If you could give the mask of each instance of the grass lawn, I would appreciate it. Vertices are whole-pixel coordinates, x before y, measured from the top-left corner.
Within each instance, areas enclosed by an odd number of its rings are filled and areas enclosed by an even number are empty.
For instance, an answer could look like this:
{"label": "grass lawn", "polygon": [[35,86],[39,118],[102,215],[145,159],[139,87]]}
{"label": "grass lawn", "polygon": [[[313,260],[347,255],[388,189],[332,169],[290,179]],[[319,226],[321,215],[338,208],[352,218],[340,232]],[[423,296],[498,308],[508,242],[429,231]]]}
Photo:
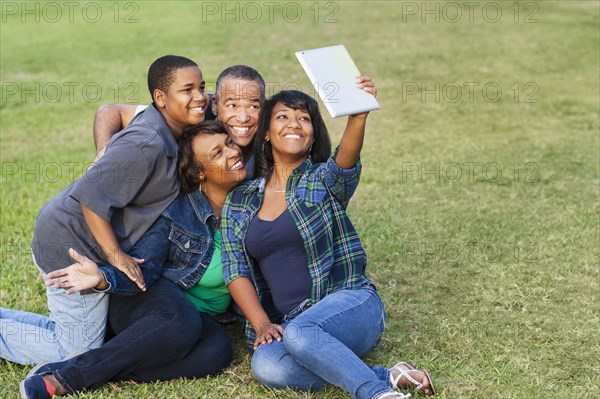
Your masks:
{"label": "grass lawn", "polygon": [[[384,342],[366,358],[368,363],[390,366],[400,360],[410,360],[431,371],[441,398],[600,398],[599,289],[600,109],[599,1],[447,2],[422,1],[256,2],[71,2],[1,2],[1,68],[0,151],[1,159],[0,306],[45,313],[45,286],[30,259],[28,247],[37,213],[43,204],[82,173],[93,158],[92,121],[99,105],[112,102],[148,103],[145,74],[151,61],[164,54],[181,54],[198,61],[210,88],[221,69],[240,62],[253,66],[265,76],[270,95],[284,87],[313,91],[293,54],[297,50],[344,43],[361,69],[375,77],[382,109],[371,114],[363,155],[364,175],[349,210],[369,255],[368,273],[378,286],[389,316]],[[334,387],[319,393],[267,390],[252,378],[240,331],[235,326],[227,329],[237,342],[233,365],[217,378],[149,384],[110,383],[80,398],[350,398]],[[0,360],[0,398],[18,397],[18,384],[30,368]],[[336,144],[345,123],[344,118],[333,120],[325,116]]]}

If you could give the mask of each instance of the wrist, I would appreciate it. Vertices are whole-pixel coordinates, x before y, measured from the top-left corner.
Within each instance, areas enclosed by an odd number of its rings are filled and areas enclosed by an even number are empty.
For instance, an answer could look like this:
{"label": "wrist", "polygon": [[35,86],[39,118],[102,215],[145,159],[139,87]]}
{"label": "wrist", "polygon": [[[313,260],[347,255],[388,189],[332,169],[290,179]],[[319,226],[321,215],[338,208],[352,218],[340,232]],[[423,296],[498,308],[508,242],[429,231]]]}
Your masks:
{"label": "wrist", "polygon": [[367,118],[369,114],[368,112],[366,113],[365,113],[349,115],[349,120],[351,121],[362,122],[366,121]]}
{"label": "wrist", "polygon": [[258,336],[270,326],[273,324],[268,318],[263,320],[250,322],[251,325],[255,331]]}
{"label": "wrist", "polygon": [[97,272],[97,276],[98,282],[94,289],[102,291],[108,289],[110,286],[106,280],[106,279],[103,273],[99,270]]}
{"label": "wrist", "polygon": [[121,261],[123,258],[124,253],[122,252],[118,246],[116,247],[112,247],[108,248],[105,252],[106,257],[110,264],[114,265]]}

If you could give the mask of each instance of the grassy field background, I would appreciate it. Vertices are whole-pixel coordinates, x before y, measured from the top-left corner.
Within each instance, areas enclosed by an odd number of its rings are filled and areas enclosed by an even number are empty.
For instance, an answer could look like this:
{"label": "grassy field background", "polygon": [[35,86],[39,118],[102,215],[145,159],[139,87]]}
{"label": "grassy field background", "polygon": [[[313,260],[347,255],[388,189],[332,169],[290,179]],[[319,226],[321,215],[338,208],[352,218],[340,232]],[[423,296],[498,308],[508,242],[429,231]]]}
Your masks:
{"label": "grassy field background", "polygon": [[[1,198],[1,227],[0,306],[45,313],[45,288],[27,253],[35,218],[44,203],[82,173],[93,158],[92,121],[99,105],[113,102],[148,103],[145,74],[151,61],[164,54],[186,55],[198,62],[211,88],[219,71],[238,62],[254,66],[267,79],[269,95],[287,86],[313,92],[293,54],[296,50],[345,43],[360,69],[374,76],[383,109],[370,115],[363,157],[364,175],[349,210],[369,255],[369,276],[376,282],[387,309],[389,322],[383,343],[366,358],[369,363],[390,366],[400,360],[410,360],[431,371],[441,398],[600,398],[599,291],[599,43],[599,1],[448,2],[422,1],[259,2],[73,2],[72,12],[61,2],[3,2],[0,40],[2,95],[0,114]],[[291,391],[272,391],[259,386],[252,377],[237,326],[228,330],[238,342],[233,365],[221,376],[209,379],[150,384],[111,383],[80,398],[349,398],[338,388],[310,394]],[[0,398],[18,397],[18,383],[30,369],[0,360]],[[346,121],[325,117],[336,143]]]}

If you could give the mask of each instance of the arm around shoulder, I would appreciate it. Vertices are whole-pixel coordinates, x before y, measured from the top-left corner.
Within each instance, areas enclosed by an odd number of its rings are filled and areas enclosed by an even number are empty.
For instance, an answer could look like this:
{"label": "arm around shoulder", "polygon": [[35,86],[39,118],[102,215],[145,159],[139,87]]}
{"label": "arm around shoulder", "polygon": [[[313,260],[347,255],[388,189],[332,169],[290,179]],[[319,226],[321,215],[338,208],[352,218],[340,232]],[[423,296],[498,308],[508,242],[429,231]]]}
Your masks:
{"label": "arm around shoulder", "polygon": [[123,104],[106,104],[99,107],[98,111],[96,112],[93,129],[94,141],[97,153],[104,148],[112,136],[127,126],[135,115],[137,107],[135,105]]}

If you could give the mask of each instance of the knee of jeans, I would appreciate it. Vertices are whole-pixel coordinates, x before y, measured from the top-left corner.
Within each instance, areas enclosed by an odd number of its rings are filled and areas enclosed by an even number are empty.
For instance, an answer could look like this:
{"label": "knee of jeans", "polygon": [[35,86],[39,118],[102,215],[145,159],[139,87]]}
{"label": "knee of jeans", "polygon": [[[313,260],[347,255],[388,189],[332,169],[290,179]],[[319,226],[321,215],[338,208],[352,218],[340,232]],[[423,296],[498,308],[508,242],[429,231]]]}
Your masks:
{"label": "knee of jeans", "polygon": [[193,305],[186,307],[186,311],[181,311],[183,312],[178,313],[178,318],[190,328],[197,329],[202,329],[203,324],[201,315]]}
{"label": "knee of jeans", "polygon": [[314,350],[315,339],[319,339],[319,326],[313,323],[302,322],[297,319],[295,319],[287,325],[284,332],[282,341],[287,351],[293,355],[299,354],[307,350]]}
{"label": "knee of jeans", "polygon": [[159,312],[159,318],[163,320],[158,320],[155,322],[159,323],[164,332],[168,330],[168,339],[171,345],[186,347],[196,342],[200,337],[202,333],[202,320],[200,314],[194,309],[190,310],[187,306],[183,306],[177,312],[167,311]]}
{"label": "knee of jeans", "polygon": [[282,367],[275,359],[259,348],[254,354],[251,360],[251,369],[254,376],[261,384],[274,389],[278,389],[287,387],[287,382],[289,378],[286,367]]}
{"label": "knee of jeans", "polygon": [[190,312],[183,312],[175,316],[175,328],[181,329],[185,331],[190,335],[194,336],[193,340],[197,340],[201,335],[203,324],[202,319],[199,312],[194,309]]}
{"label": "knee of jeans", "polygon": [[96,349],[102,346],[105,340],[106,324],[99,324],[95,322],[82,322],[81,326],[77,326],[65,324],[58,324],[56,329],[54,338],[58,346],[58,352],[62,358],[77,350],[84,349]]}

